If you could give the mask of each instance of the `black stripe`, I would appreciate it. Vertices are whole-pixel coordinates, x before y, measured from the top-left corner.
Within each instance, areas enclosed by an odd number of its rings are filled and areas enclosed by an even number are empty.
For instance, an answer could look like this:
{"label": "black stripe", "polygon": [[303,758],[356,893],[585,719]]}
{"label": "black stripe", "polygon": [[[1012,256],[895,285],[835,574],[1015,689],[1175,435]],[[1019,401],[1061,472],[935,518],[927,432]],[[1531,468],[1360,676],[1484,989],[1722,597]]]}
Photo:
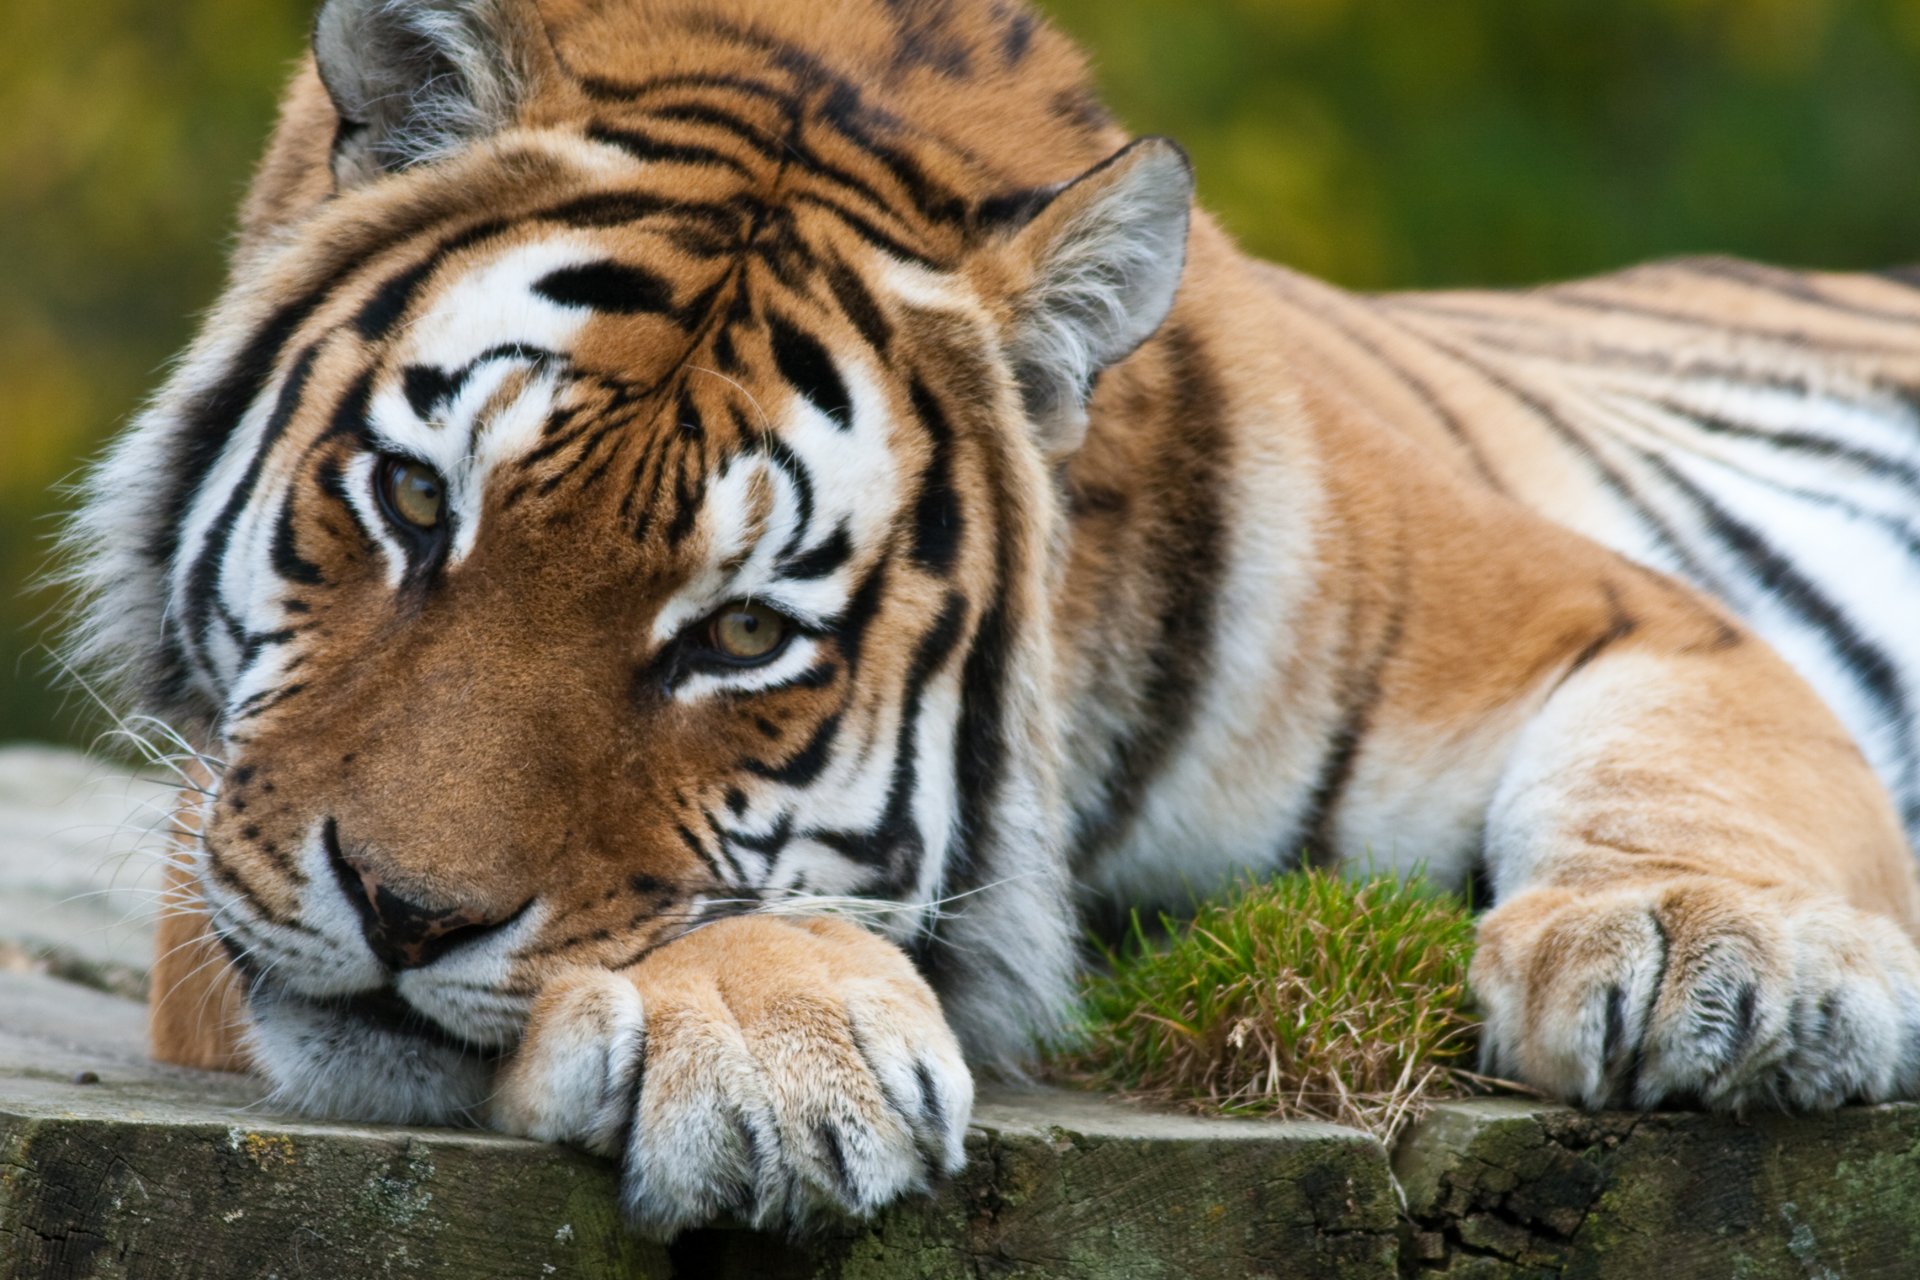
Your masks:
{"label": "black stripe", "polygon": [[478,354],[464,366],[450,374],[420,366],[409,366],[408,375],[412,375],[415,369],[422,369],[423,375],[419,389],[423,396],[438,391],[441,398],[429,402],[425,412],[412,402],[412,391],[408,392],[410,405],[423,420],[431,419],[432,410],[458,396],[472,377],[485,365],[499,360],[519,360],[538,366],[566,364],[566,357],[548,349],[525,343],[514,342],[495,345]]}
{"label": "black stripe", "polygon": [[1324,868],[1335,866],[1341,854],[1335,838],[1339,813],[1375,714],[1385,694],[1384,674],[1404,640],[1411,599],[1411,566],[1403,530],[1398,551],[1400,558],[1392,610],[1370,655],[1357,677],[1344,681],[1342,718],[1330,738],[1297,836],[1284,851],[1280,866],[1297,865],[1296,859]]}
{"label": "black stripe", "polygon": [[867,629],[877,614],[882,602],[889,565],[888,559],[882,558],[867,574],[849,601],[847,607],[833,625],[837,645],[850,670],[857,671],[863,654]]}
{"label": "black stripe", "polygon": [[[362,521],[346,490],[345,474],[339,458],[329,457],[322,460],[315,474],[315,482],[318,489],[332,499],[338,508],[346,514],[356,530],[365,541],[373,542],[373,533]],[[329,521],[324,527],[331,533],[337,531]]]}
{"label": "black stripe", "polygon": [[1655,1010],[1660,1002],[1671,962],[1671,942],[1669,934],[1657,911],[1651,911],[1648,916],[1659,944],[1659,958],[1641,1021],[1642,1034],[1634,1045],[1612,1101],[1622,1107],[1645,1107],[1652,1099],[1644,1101],[1637,1096]]}
{"label": "black stripe", "polygon": [[742,763],[749,772],[778,784],[794,787],[805,787],[816,781],[828,762],[832,748],[843,722],[842,712],[835,712],[822,720],[803,748],[784,762],[776,765],[755,759],[747,759]]}
{"label": "black stripe", "polygon": [[853,425],[853,407],[850,394],[831,357],[821,343],[777,313],[771,312],[766,316],[771,350],[780,374],[795,390],[845,431]]}
{"label": "black stripe", "polygon": [[831,660],[824,660],[778,687],[785,689],[799,689],[816,691],[830,688],[837,681],[840,671],[839,665]]}
{"label": "black stripe", "polygon": [[947,885],[964,890],[977,887],[982,845],[992,838],[992,821],[1005,771],[1008,749],[1005,721],[1006,686],[1010,671],[1014,632],[1003,596],[1008,587],[1004,554],[993,590],[993,603],[981,620],[963,668],[960,717],[956,731],[955,774],[959,797],[956,845],[947,868]]}
{"label": "black stripe", "polygon": [[752,179],[754,175],[748,166],[735,157],[715,148],[692,144],[667,142],[630,129],[623,129],[596,123],[587,129],[586,136],[593,141],[616,147],[638,160],[648,163],[667,163],[718,167],[734,172],[744,179]]}
{"label": "black stripe", "polygon": [[[968,893],[979,889],[1000,870],[999,859],[1018,849],[1020,840],[1033,840],[1033,833],[1002,830],[995,822],[1010,753],[1006,722],[1018,621],[1011,602],[1016,596],[1016,564],[1023,560],[1019,542],[1022,519],[1014,489],[1006,477],[1006,455],[990,441],[981,450],[986,492],[992,501],[993,575],[984,598],[988,604],[976,628],[962,669],[960,713],[955,732],[954,779],[957,792],[956,833],[940,888],[941,893]],[[926,943],[930,954],[939,944],[940,918],[930,924]]]}
{"label": "black stripe", "polygon": [[[1688,425],[1705,433],[1731,438],[1753,440],[1777,448],[1816,457],[1848,462],[1875,476],[1895,479],[1911,488],[1920,489],[1920,471],[1910,465],[1847,442],[1805,431],[1763,428],[1684,405],[1671,396],[1647,401],[1651,406],[1680,418]],[[1848,402],[1847,407],[1870,412],[1870,407]]]}
{"label": "black stripe", "polygon": [[878,867],[893,863],[890,884],[903,886],[917,880],[920,868],[914,864],[925,848],[924,836],[913,819],[912,804],[918,780],[917,734],[924,707],[926,686],[948,661],[959,642],[966,615],[965,597],[957,591],[949,591],[938,618],[917,646],[903,692],[901,719],[896,735],[894,767],[886,805],[876,825],[870,831],[809,831],[808,836],[862,865]]}
{"label": "black stripe", "polygon": [[294,496],[290,491],[283,500],[275,525],[275,531],[271,549],[271,565],[281,578],[306,585],[320,585],[325,579],[319,566],[304,558],[298,551],[296,531],[294,525]]}
{"label": "black stripe", "polygon": [[1639,628],[1639,622],[1626,612],[1619,589],[1612,582],[1603,582],[1602,586],[1609,608],[1609,619],[1607,629],[1593,639],[1575,656],[1561,680],[1562,684],[1590,665],[1615,644],[1633,635]]}
{"label": "black stripe", "polygon": [[890,68],[896,73],[906,73],[918,68],[926,68],[955,79],[968,79],[973,75],[971,53],[966,45],[943,27],[923,20],[910,22],[902,20]]}
{"label": "black stripe", "polygon": [[770,137],[752,122],[712,105],[693,103],[651,106],[645,113],[650,118],[713,128],[721,131],[750,148],[771,164],[782,160],[783,152],[780,140]]}
{"label": "black stripe", "polygon": [[[1810,504],[1837,510],[1853,521],[1877,527],[1898,544],[1908,559],[1920,561],[1920,534],[1911,523],[1896,517],[1872,511],[1835,492],[1809,488],[1788,483],[1727,458],[1702,456],[1702,461],[1706,464],[1742,477],[1756,485]],[[1896,473],[1909,470],[1901,464],[1888,462],[1888,469]],[[1851,451],[1837,445],[1830,456],[1838,456]],[[1756,438],[1764,440],[1768,433],[1750,428]]]}
{"label": "black stripe", "polygon": [[576,79],[587,96],[610,101],[629,101],[652,93],[674,89],[719,89],[772,101],[784,106],[791,104],[791,94],[782,88],[754,79],[722,73],[688,73],[663,75],[636,82],[621,82],[605,76],[581,76]]}
{"label": "black stripe", "polygon": [[[599,482],[611,466],[622,436],[616,428],[625,426],[631,419],[617,418],[594,422],[589,420],[590,430],[584,446],[564,469],[557,471],[538,486],[536,492],[543,497],[549,495],[581,469],[586,468],[588,473],[579,480],[578,491],[584,492]],[[599,457],[603,450],[611,450],[603,460]],[[571,517],[564,513],[559,518],[564,520]]]}
{"label": "black stripe", "polygon": [[581,197],[545,211],[539,215],[542,219],[580,228],[608,228],[624,225],[662,214],[677,213],[684,207],[662,197],[633,192],[608,192]]}
{"label": "black stripe", "polygon": [[315,443],[317,445],[342,437],[365,444],[370,438],[368,414],[372,394],[373,372],[369,369],[358,377],[336,405],[334,412],[329,419],[327,429]]}
{"label": "black stripe", "polygon": [[877,353],[884,354],[891,341],[893,330],[882,309],[856,273],[836,256],[830,256],[824,265],[823,273],[828,285],[844,314]]}
{"label": "black stripe", "polygon": [[1114,118],[1088,86],[1077,85],[1054,94],[1049,104],[1049,112],[1058,123],[1076,128],[1089,135],[1114,126]]}
{"label": "black stripe", "polygon": [[1012,16],[1003,34],[1001,51],[1003,58],[1009,67],[1017,65],[1029,54],[1038,23],[1036,17],[1029,12],[1021,11]]}
{"label": "black stripe", "polygon": [[674,440],[680,445],[674,485],[675,512],[666,532],[669,545],[677,548],[693,530],[707,490],[707,456],[705,442],[702,438],[675,435]]}
{"label": "black stripe", "polygon": [[377,341],[403,318],[419,290],[449,257],[506,229],[508,225],[505,221],[487,221],[441,240],[424,258],[387,279],[360,308],[353,321],[356,331],[368,342]]}
{"label": "black stripe", "polygon": [[972,213],[971,223],[977,231],[1008,231],[1025,225],[1034,219],[1063,189],[1054,185],[1006,192],[977,201]]}
{"label": "black stripe", "polygon": [[636,458],[621,506],[622,519],[632,521],[632,536],[636,542],[644,541],[650,532],[657,513],[657,492],[666,461],[668,443],[673,437],[664,436],[652,441],[643,441],[640,455]]}
{"label": "black stripe", "polygon": [[304,682],[298,682],[275,689],[264,690],[243,701],[228,717],[227,727],[240,720],[257,716],[299,695],[309,686]]}
{"label": "black stripe", "polygon": [[764,206],[751,195],[736,195],[722,201],[704,201],[682,198],[674,199],[641,192],[619,191],[582,196],[534,215],[535,218],[585,228],[610,228],[658,217],[671,229],[682,231],[698,230],[711,237],[738,239],[741,227]]}
{"label": "black stripe", "polygon": [[707,435],[703,415],[687,389],[683,388],[677,399],[675,413],[675,427],[683,436],[703,438]]}
{"label": "black stripe", "polygon": [[[1529,295],[1558,307],[1595,313],[1627,315],[1677,327],[1696,329],[1719,335],[1733,335],[1800,348],[1811,346],[1823,351],[1903,357],[1911,355],[1911,347],[1892,344],[1825,339],[1810,345],[1806,332],[1731,323],[1721,316],[1700,316],[1651,304],[1571,292],[1580,286],[1559,286]],[[1416,296],[1401,296],[1395,301],[1439,314],[1449,309],[1421,304]],[[1905,322],[1910,324],[1920,317],[1907,317]]]}
{"label": "black stripe", "polygon": [[724,873],[714,858],[689,828],[682,824],[676,827],[677,834],[683,843],[707,869],[715,881],[722,884],[741,883],[745,879],[738,865],[734,862],[722,843],[722,855],[726,858],[728,874]]}
{"label": "black stripe", "polygon": [[828,538],[815,548],[792,558],[779,560],[776,572],[788,579],[799,581],[811,581],[826,578],[838,571],[852,558],[853,546],[846,524],[840,524]]}
{"label": "black stripe", "polygon": [[[911,156],[886,142],[868,126],[880,123],[864,105],[855,86],[843,83],[822,102],[817,118],[842,134],[871,160],[879,165],[906,196],[906,204],[931,221],[964,223],[971,205],[933,177]],[[880,198],[868,184],[837,171],[832,176],[891,212],[895,203]]]}
{"label": "black stripe", "polygon": [[[913,199],[890,198],[861,176],[834,163],[808,147],[797,135],[788,145],[794,160],[805,172],[812,183],[835,185],[876,214],[904,227],[909,224],[904,210],[917,207]],[[865,150],[866,143],[855,144]]]}
{"label": "black stripe", "polygon": [[873,246],[915,264],[942,270],[946,264],[927,253],[882,230],[866,217],[847,208],[838,202],[813,192],[799,191],[790,196],[793,205],[811,205],[833,214],[849,229]]}
{"label": "black stripe", "polygon": [[[1777,369],[1728,363],[1689,351],[1676,354],[1675,349],[1635,348],[1584,340],[1575,348],[1545,346],[1537,341],[1519,340],[1488,331],[1479,331],[1471,339],[1476,348],[1539,360],[1550,360],[1570,368],[1588,370],[1621,367],[1697,382],[1720,381],[1805,397],[1816,394],[1806,378]],[[1522,332],[1533,338],[1541,332],[1537,323]],[[1391,317],[1405,332],[1414,333],[1399,317]],[[1392,310],[1382,304],[1380,311],[1390,315]]]}
{"label": "black stripe", "polygon": [[[783,563],[800,559],[802,548],[811,534],[815,505],[814,489],[809,470],[786,443],[775,435],[770,433],[758,437],[761,447],[769,459],[788,479],[794,489],[797,507],[795,528],[778,557]],[[752,428],[736,414],[736,429],[743,434],[750,434]]]}
{"label": "black stripe", "polygon": [[431,418],[436,408],[451,399],[454,388],[452,379],[442,368],[420,365],[407,365],[402,374],[402,389],[410,409],[422,422]]}
{"label": "black stripe", "polygon": [[913,557],[925,570],[941,577],[952,572],[964,533],[964,520],[953,482],[953,429],[936,397],[917,376],[911,382],[910,396],[915,413],[926,430],[932,445],[932,455],[923,472],[915,510]]}
{"label": "black stripe", "polygon": [[759,855],[771,862],[790,843],[794,828],[792,814],[783,814],[772,830],[763,836],[753,836],[720,827],[717,823],[712,825],[721,838],[729,844]]}
{"label": "black stripe", "polygon": [[533,284],[533,292],[561,306],[587,308],[600,312],[626,315],[648,313],[675,314],[671,284],[659,274],[631,264],[604,260],[556,269]]}
{"label": "black stripe", "polygon": [[441,254],[433,253],[386,280],[359,309],[354,320],[355,329],[368,341],[376,340],[388,331],[402,318],[415,295],[427,279],[441,265]]}
{"label": "black stripe", "polygon": [[[591,432],[604,425],[578,407],[558,407],[550,411],[542,424],[540,435],[542,444],[520,456],[517,469],[523,472],[536,467],[570,448]],[[626,419],[612,419],[623,423]]]}
{"label": "black stripe", "polygon": [[304,630],[312,629],[313,623],[301,628],[284,628],[270,632],[254,632],[247,635],[244,650],[238,665],[242,673],[248,671],[262,654],[271,649],[281,647],[289,643]]}
{"label": "black stripe", "polygon": [[213,674],[205,660],[206,632],[215,610],[219,570],[237,520],[252,497],[266,459],[285,432],[299,408],[317,355],[317,343],[302,350],[284,379],[271,414],[240,482],[230,491],[226,503],[207,532],[188,575],[184,596],[186,633],[193,638],[207,674]]}
{"label": "black stripe", "polygon": [[167,482],[152,540],[146,549],[150,562],[164,569],[171,565],[177,553],[185,515],[204,480],[222,454],[240,422],[269,379],[287,342],[333,290],[332,280],[276,310],[256,332],[210,392],[196,401],[197,406],[187,417],[179,437],[181,444],[169,464]]}

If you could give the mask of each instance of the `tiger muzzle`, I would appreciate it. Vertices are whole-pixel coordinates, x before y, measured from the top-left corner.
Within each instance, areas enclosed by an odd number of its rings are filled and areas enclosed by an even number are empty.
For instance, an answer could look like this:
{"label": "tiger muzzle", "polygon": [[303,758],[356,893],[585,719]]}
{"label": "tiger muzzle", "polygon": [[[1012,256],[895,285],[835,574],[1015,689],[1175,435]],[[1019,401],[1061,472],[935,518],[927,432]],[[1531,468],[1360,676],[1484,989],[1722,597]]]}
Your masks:
{"label": "tiger muzzle", "polygon": [[532,900],[505,914],[494,914],[472,907],[437,909],[418,904],[388,889],[367,859],[346,853],[339,839],[336,823],[329,819],[324,835],[329,860],[342,892],[358,913],[367,944],[378,960],[392,972],[426,967],[460,944],[477,941],[501,929],[522,915]]}

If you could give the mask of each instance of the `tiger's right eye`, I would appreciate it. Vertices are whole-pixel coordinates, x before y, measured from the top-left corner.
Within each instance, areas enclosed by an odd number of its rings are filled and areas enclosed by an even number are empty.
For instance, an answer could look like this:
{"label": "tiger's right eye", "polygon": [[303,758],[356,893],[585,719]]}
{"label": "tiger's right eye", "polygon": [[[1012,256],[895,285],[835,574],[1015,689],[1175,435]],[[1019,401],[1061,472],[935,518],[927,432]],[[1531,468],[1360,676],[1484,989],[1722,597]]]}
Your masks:
{"label": "tiger's right eye", "polygon": [[379,466],[376,483],[384,508],[395,522],[423,532],[430,532],[438,528],[444,520],[446,500],[446,484],[435,470],[413,459],[388,457]]}
{"label": "tiger's right eye", "polygon": [[793,630],[791,622],[781,613],[760,603],[741,601],[726,606],[710,619],[708,625],[709,642],[711,649],[732,664],[743,666],[761,665],[777,657]]}

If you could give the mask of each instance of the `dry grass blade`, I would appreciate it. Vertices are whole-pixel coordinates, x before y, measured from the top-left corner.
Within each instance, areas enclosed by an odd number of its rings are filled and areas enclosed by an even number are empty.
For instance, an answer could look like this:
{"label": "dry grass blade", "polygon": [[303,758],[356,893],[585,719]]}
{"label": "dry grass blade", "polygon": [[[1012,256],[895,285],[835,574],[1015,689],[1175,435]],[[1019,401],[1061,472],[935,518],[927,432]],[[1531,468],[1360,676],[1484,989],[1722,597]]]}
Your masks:
{"label": "dry grass blade", "polygon": [[1087,981],[1082,1032],[1055,1057],[1056,1073],[1079,1082],[1225,1113],[1322,1118],[1366,1128],[1389,1142],[1434,1099],[1478,1091],[1486,1083],[1471,1072],[1477,1026],[1469,1011],[1466,981],[1474,924],[1466,905],[1423,882],[1383,877],[1353,881],[1310,870],[1247,886],[1181,922],[1163,919],[1168,939],[1152,942],[1136,916],[1132,935],[1108,956],[1108,968]]}

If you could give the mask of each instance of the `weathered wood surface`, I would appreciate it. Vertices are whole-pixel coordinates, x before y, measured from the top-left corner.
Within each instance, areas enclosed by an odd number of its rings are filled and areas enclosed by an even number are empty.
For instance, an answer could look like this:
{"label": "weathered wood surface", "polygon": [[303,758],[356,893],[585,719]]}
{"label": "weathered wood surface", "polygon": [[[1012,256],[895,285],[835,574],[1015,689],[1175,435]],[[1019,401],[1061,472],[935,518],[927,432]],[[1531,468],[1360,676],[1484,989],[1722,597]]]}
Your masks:
{"label": "weathered wood surface", "polygon": [[1920,1274],[1920,1105],[1854,1108],[1826,1117],[1755,1117],[1747,1121],[1688,1114],[1588,1114],[1513,1100],[1488,1099],[1442,1107],[1394,1153],[1410,1219],[1403,1272],[1504,1280],[1513,1277],[1778,1278],[1915,1280]]}
{"label": "weathered wood surface", "polygon": [[42,975],[0,973],[0,1277],[245,1278],[417,1276],[981,1280],[985,1277],[1392,1277],[1851,1278],[1920,1276],[1920,1106],[1856,1109],[1834,1117],[1736,1121],[1689,1115],[1593,1116],[1506,1099],[1443,1106],[1389,1156],[1364,1135],[1332,1126],[1190,1119],[1055,1092],[989,1093],[978,1110],[967,1171],[935,1197],[797,1243],[727,1228],[692,1233],[665,1248],[623,1229],[612,1168],[580,1153],[478,1133],[311,1123],[272,1115],[249,1080],[154,1067],[141,1055],[139,1005]]}
{"label": "weathered wood surface", "polygon": [[127,983],[137,981],[153,953],[153,902],[161,886],[159,853],[176,799],[175,788],[77,753],[39,746],[0,745],[0,965],[24,953],[39,955],[56,948],[64,964],[106,972]]}

